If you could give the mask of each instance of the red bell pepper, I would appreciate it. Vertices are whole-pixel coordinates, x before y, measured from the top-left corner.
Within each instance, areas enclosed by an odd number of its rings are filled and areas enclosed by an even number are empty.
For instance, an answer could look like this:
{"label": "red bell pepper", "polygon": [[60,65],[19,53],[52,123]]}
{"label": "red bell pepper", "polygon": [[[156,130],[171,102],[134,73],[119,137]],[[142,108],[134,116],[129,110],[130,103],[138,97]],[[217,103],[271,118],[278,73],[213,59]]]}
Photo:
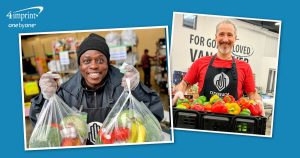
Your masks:
{"label": "red bell pepper", "polygon": [[218,113],[228,113],[228,109],[225,105],[224,103],[220,102],[216,102],[216,103],[212,105],[211,112]]}
{"label": "red bell pepper", "polygon": [[241,109],[248,109],[250,105],[249,100],[246,98],[243,97],[241,98],[236,102],[240,105]]}
{"label": "red bell pepper", "polygon": [[204,105],[203,107],[201,104],[194,104],[191,109],[198,111],[205,111]]}
{"label": "red bell pepper", "polygon": [[262,112],[262,110],[258,104],[250,104],[249,109],[251,111],[251,115],[256,116],[261,116]]}
{"label": "red bell pepper", "polygon": [[226,103],[231,103],[235,102],[235,98],[231,95],[227,95],[223,97],[223,101]]}

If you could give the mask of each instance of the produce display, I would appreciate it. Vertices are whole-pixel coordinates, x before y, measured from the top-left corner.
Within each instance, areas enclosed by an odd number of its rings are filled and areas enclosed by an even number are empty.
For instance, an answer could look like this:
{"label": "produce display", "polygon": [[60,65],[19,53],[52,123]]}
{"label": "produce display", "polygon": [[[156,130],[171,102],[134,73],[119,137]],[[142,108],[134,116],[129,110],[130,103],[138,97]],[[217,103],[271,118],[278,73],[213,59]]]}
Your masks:
{"label": "produce display", "polygon": [[86,140],[88,136],[88,130],[87,126],[86,121],[81,113],[72,109],[67,105],[55,94],[47,101],[46,101],[42,109],[29,141],[29,147],[32,148],[60,147],[63,146],[72,146],[85,145]]}
{"label": "produce display", "polygon": [[198,98],[194,99],[178,99],[176,106],[176,108],[183,109],[188,109],[197,111],[208,112],[227,114],[237,115],[248,116],[261,116],[262,114],[262,110],[260,106],[254,100],[250,100],[244,97],[241,98],[237,100],[232,96],[231,95],[227,95],[222,98],[221,99],[218,95],[214,95],[209,99],[204,96],[199,96]]}
{"label": "produce display", "polygon": [[122,94],[105,120],[102,127],[98,130],[97,144],[111,144],[134,143],[138,143],[158,141],[162,141],[162,130],[160,125],[158,121],[152,113],[143,102],[140,102],[134,98],[134,97],[130,92],[124,91]]}

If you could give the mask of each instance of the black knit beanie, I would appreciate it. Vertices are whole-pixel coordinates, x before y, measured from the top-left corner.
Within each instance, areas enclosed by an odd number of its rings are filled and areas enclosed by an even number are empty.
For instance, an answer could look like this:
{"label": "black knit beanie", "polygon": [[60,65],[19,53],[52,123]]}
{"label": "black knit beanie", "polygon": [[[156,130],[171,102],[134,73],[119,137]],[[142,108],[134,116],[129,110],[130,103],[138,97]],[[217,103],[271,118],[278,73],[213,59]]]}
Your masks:
{"label": "black knit beanie", "polygon": [[106,43],[105,39],[97,34],[91,33],[88,37],[83,40],[83,41],[80,45],[77,51],[78,65],[80,65],[80,59],[81,55],[85,53],[88,50],[97,50],[104,54],[106,57],[109,64],[110,56],[110,54],[108,45]]}

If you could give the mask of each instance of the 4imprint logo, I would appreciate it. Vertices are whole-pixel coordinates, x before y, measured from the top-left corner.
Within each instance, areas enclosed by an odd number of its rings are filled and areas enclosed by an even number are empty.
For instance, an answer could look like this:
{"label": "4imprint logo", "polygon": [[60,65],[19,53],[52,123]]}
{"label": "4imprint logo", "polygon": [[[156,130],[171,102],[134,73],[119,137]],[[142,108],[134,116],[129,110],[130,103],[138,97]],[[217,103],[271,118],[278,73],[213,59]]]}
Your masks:
{"label": "4imprint logo", "polygon": [[[23,22],[31,20],[36,20],[42,12],[43,12],[44,8],[43,6],[36,6],[27,8],[21,9],[19,9],[15,11],[9,11],[6,15],[6,17],[10,20],[14,22],[14,23],[7,24],[9,28],[32,28],[36,27],[36,23],[23,23]],[[15,22],[17,21],[18,23]]]}

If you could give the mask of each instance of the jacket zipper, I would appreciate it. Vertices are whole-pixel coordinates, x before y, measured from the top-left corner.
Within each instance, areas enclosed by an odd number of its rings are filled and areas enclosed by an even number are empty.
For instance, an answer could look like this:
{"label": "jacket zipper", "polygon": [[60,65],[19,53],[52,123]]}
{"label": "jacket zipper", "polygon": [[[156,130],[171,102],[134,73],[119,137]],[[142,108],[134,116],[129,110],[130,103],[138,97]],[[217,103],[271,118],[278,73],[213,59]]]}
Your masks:
{"label": "jacket zipper", "polygon": [[96,93],[95,91],[94,93],[95,105],[94,109],[95,108],[97,107]]}

